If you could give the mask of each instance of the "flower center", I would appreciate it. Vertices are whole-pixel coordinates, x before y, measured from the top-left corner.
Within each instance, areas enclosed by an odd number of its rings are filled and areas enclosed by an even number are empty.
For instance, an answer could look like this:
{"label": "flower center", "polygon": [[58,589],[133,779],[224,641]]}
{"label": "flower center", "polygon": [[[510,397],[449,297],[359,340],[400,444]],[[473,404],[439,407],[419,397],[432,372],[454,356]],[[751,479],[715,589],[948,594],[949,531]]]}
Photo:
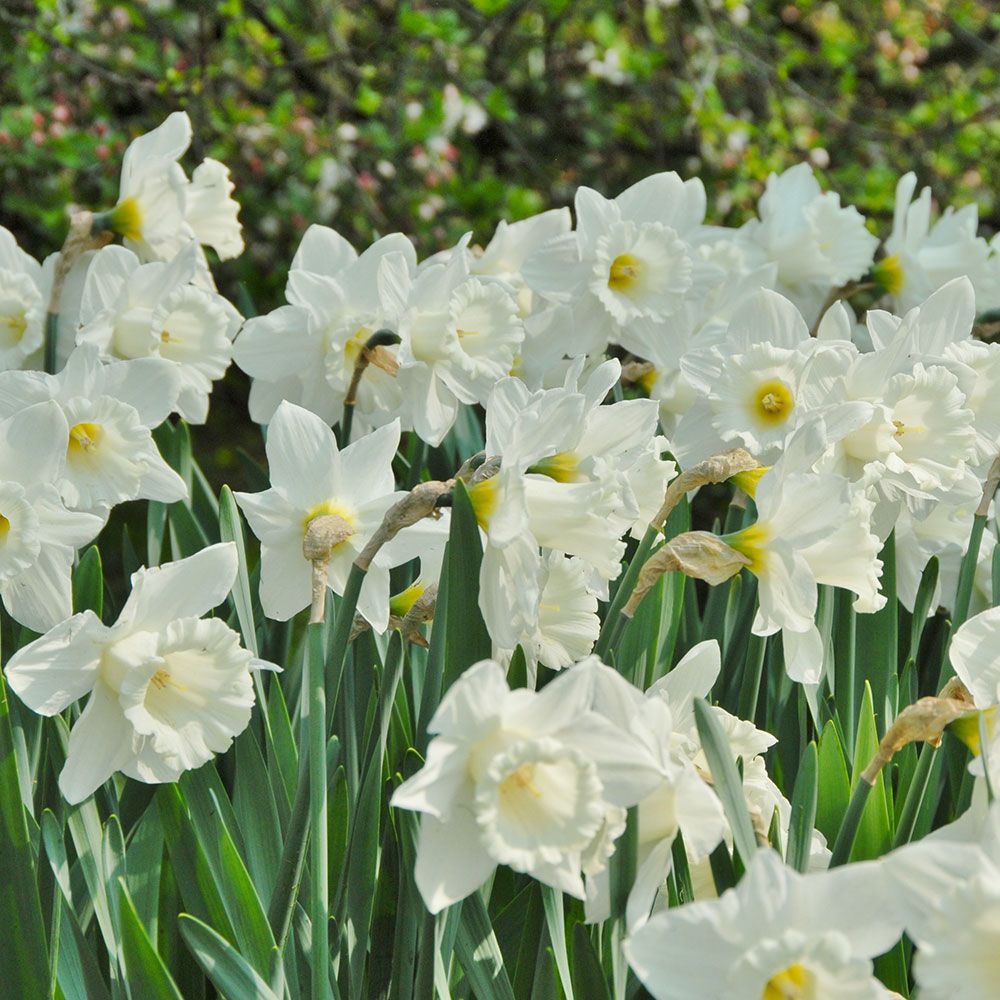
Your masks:
{"label": "flower center", "polygon": [[0,340],[8,347],[13,347],[20,343],[27,328],[27,319],[24,312],[20,312],[0,317]]}
{"label": "flower center", "polygon": [[135,198],[127,197],[119,202],[109,215],[108,222],[111,230],[126,239],[137,241],[141,240],[141,232],[142,220],[140,208]]}
{"label": "flower center", "polygon": [[168,685],[170,681],[170,676],[167,670],[160,668],[151,678],[149,682],[159,690],[164,690]]}
{"label": "flower center", "polygon": [[96,423],[82,422],[73,426],[69,433],[68,457],[81,457],[86,454],[92,454],[97,448],[103,435],[102,427]]}
{"label": "flower center", "polygon": [[794,407],[794,400],[791,392],[783,382],[775,379],[767,381],[757,388],[754,398],[754,409],[756,417],[765,424],[776,426],[785,422]]}
{"label": "flower center", "polygon": [[612,263],[609,272],[608,287],[617,292],[626,292],[636,285],[641,275],[641,267],[640,260],[632,254],[625,253],[616,257]]}
{"label": "flower center", "polygon": [[895,295],[901,291],[905,283],[905,274],[898,256],[891,255],[876,263],[872,269],[873,277],[880,288],[887,293]]}
{"label": "flower center", "polygon": [[542,793],[534,783],[535,775],[535,765],[531,763],[525,763],[509,774],[500,784],[499,791],[502,796],[509,796],[519,794],[526,791],[536,798],[542,798]]}
{"label": "flower center", "polygon": [[0,515],[0,544],[3,544],[6,540],[10,530],[10,523],[7,517],[3,515]]}
{"label": "flower center", "polygon": [[794,963],[778,973],[769,980],[765,986],[760,1000],[806,1000],[813,996],[814,977],[801,963]]}
{"label": "flower center", "polygon": [[319,516],[332,516],[339,517],[353,529],[356,525],[356,518],[353,512],[343,505],[332,499],[323,502],[310,509],[303,518],[303,534],[308,531],[310,523]]}

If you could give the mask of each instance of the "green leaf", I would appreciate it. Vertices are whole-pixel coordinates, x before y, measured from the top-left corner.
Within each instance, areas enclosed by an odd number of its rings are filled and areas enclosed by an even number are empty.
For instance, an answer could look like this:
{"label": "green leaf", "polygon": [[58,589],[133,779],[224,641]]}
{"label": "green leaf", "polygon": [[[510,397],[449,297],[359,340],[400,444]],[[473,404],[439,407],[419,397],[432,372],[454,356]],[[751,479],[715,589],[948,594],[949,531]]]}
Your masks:
{"label": "green leaf", "polygon": [[85,610],[92,610],[100,619],[103,613],[104,582],[100,552],[96,545],[92,545],[83,554],[73,572],[72,584],[74,613],[79,613]]}
{"label": "green leaf", "polygon": [[817,807],[817,776],[818,768],[816,742],[810,742],[800,764],[792,797],[786,856],[786,863],[800,872],[806,872],[810,857],[810,848]]}
{"label": "green leaf", "polygon": [[757,848],[757,844],[743,791],[743,784],[728,740],[712,710],[704,699],[697,698],[692,701],[697,729],[712,777],[716,793],[719,797],[732,831],[734,845],[746,866]]}
{"label": "green leaf", "polygon": [[577,922],[573,927],[572,935],[573,951],[573,960],[571,971],[573,987],[577,1000],[612,1000],[608,985],[608,978],[603,970],[586,925]]}
{"label": "green leaf", "polygon": [[184,1000],[182,995],[141,922],[128,893],[124,879],[118,879],[118,910],[121,927],[121,948],[130,991],[137,1000]]}
{"label": "green leaf", "polygon": [[0,883],[0,924],[4,929],[4,945],[0,950],[0,981],[12,997],[46,997],[49,993],[48,947],[39,898],[35,857],[30,844],[27,816],[21,796],[5,679],[0,674],[0,836],[4,875]]}
{"label": "green leaf", "polygon": [[[891,847],[892,831],[883,770],[877,777],[865,804],[850,856],[852,861],[876,858],[887,852]],[[852,787],[856,789],[861,780],[861,774],[878,749],[879,740],[873,708],[871,688],[866,685],[863,697],[852,771]]]}
{"label": "green leaf", "polygon": [[442,693],[471,665],[492,655],[492,644],[478,604],[480,567],[482,560],[482,549],[478,524],[464,484],[460,480],[455,482],[448,546],[447,570],[448,574],[444,677]]}
{"label": "green leaf", "polygon": [[462,902],[457,935],[455,941],[455,952],[476,996],[496,1000],[516,1000],[503,962],[503,958],[491,925],[488,912],[479,892],[474,892]]}
{"label": "green leaf", "polygon": [[897,675],[899,634],[898,605],[896,597],[895,545],[894,534],[890,533],[880,554],[884,566],[881,581],[882,591],[886,598],[886,605],[875,613],[857,615],[856,620],[857,651],[856,660],[859,671],[859,679],[863,678],[870,689],[870,699],[878,720],[877,734],[881,735],[887,722],[885,709],[888,679]]}
{"label": "green leaf", "polygon": [[851,792],[846,762],[834,721],[828,721],[820,737],[818,748],[818,790],[815,826],[831,844],[836,836],[847,808]]}
{"label": "green leaf", "polygon": [[201,967],[222,995],[230,1000],[244,1000],[251,997],[260,1000],[278,1000],[268,985],[227,941],[206,924],[190,914],[180,914],[179,923],[182,936]]}

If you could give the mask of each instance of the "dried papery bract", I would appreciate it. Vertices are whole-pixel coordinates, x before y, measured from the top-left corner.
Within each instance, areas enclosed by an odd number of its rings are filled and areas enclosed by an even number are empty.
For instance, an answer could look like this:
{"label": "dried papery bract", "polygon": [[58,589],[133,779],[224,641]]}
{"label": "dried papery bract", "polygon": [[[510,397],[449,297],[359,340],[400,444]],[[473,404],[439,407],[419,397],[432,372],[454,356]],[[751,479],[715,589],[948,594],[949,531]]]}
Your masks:
{"label": "dried papery bract", "polygon": [[[428,643],[420,631],[420,625],[434,619],[438,589],[437,584],[430,584],[414,602],[404,616],[390,614],[388,624],[389,630],[400,630],[404,642],[410,642],[422,647],[427,647]],[[372,625],[361,615],[356,615],[351,630],[350,637],[352,641],[370,629]]]}
{"label": "dried papery bract", "polygon": [[984,489],[980,504],[976,512],[976,516],[981,517],[988,517],[990,505],[997,490],[1000,485],[1000,454],[993,461],[988,472],[984,485]]}
{"label": "dried papery bract", "polygon": [[325,613],[325,599],[330,559],[334,548],[350,537],[355,531],[348,521],[337,515],[319,515],[309,522],[303,541],[303,555],[312,564],[312,601],[310,611],[310,623],[323,622]]}
{"label": "dried papery bract", "polygon": [[861,775],[863,780],[873,786],[880,772],[892,759],[896,752],[911,743],[923,741],[936,748],[940,743],[945,729],[957,720],[976,713],[972,696],[962,682],[953,677],[937,696],[924,697],[906,708],[899,714],[882,739],[878,749]]}
{"label": "dried papery bract", "polygon": [[375,532],[361,553],[355,560],[355,565],[364,571],[368,570],[378,551],[401,531],[427,517],[440,517],[438,508],[454,484],[454,480],[446,481],[428,481],[419,484],[388,510],[379,529]]}
{"label": "dried papery bract", "polygon": [[712,586],[725,582],[750,563],[749,559],[709,532],[695,531],[680,535],[668,542],[654,553],[643,566],[635,588],[622,612],[628,619],[632,617],[644,597],[666,572],[680,572],[691,577],[704,580]]}
{"label": "dried papery bract", "polygon": [[651,362],[645,361],[632,360],[624,363],[621,370],[620,381],[624,384],[633,384],[641,381],[655,371],[655,367]]}
{"label": "dried papery bract", "polygon": [[669,514],[688,492],[705,485],[724,482],[740,473],[747,472],[759,466],[759,462],[743,448],[737,448],[712,457],[683,472],[669,484],[661,507],[650,523],[656,530],[662,530]]}
{"label": "dried papery bract", "polygon": [[54,374],[60,308],[63,288],[67,277],[78,259],[85,253],[105,246],[115,238],[111,230],[101,227],[100,218],[95,232],[95,216],[90,211],[79,211],[71,217],[69,231],[56,261],[47,312],[45,350],[45,370]]}

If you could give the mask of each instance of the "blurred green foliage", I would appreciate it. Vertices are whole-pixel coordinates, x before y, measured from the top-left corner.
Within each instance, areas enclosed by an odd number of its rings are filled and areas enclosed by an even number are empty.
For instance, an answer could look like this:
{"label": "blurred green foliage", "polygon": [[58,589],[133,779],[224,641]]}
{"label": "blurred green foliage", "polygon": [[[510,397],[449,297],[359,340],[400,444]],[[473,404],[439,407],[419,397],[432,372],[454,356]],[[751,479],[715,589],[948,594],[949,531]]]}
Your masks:
{"label": "blurred green foliage", "polygon": [[195,122],[195,144],[186,166],[209,154],[231,166],[249,248],[242,258],[217,267],[220,289],[242,305],[236,286],[243,281],[261,312],[278,304],[289,262],[304,228],[313,221],[332,225],[361,247],[378,234],[402,229],[428,254],[471,230],[484,241],[500,217],[514,219],[569,201],[580,183],[612,194],[653,171],[668,169],[702,177],[709,191],[711,220],[736,225],[751,215],[767,174],[808,158],[846,202],[856,204],[884,235],[899,174],[912,168],[943,203],[977,201],[987,229],[1000,228],[1000,8],[991,0],[622,0],[118,0],[3,0],[0,4],[0,219],[38,259],[62,244],[67,204],[107,207],[116,197],[121,154],[130,139],[183,107]]}
{"label": "blurred green foliage", "polygon": [[516,218],[570,200],[577,184],[589,183],[610,194],[656,169],[674,169],[706,180],[716,221],[739,223],[751,212],[766,175],[808,157],[844,199],[879,219],[890,210],[897,175],[911,168],[945,201],[977,200],[989,225],[1000,226],[1000,170],[1000,8],[983,0],[803,0],[785,4],[755,0],[450,0],[221,0],[38,0],[6,0],[0,8],[0,170],[3,220],[39,258],[61,243],[66,204],[108,205],[115,196],[121,153],[130,138],[154,126],[172,109],[187,108],[196,126],[196,156],[212,155],[232,166],[251,251],[223,270],[223,282],[245,278],[269,306],[302,231],[312,220],[332,224],[360,245],[392,229],[411,233],[424,253],[445,245],[470,228],[485,239],[499,217]]}

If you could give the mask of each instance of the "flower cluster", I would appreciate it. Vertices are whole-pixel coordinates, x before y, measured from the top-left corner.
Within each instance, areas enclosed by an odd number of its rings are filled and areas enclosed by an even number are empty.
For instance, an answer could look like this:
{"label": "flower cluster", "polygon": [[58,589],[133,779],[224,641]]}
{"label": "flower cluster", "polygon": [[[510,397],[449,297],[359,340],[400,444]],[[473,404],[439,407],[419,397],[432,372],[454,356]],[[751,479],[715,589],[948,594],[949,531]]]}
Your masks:
{"label": "flower cluster", "polygon": [[[418,771],[404,761],[391,805],[420,813],[414,880],[432,913],[477,893],[501,865],[582,901],[587,922],[614,921],[630,966],[656,997],[888,997],[871,964],[906,933],[917,946],[916,977],[925,996],[988,995],[988,971],[976,934],[996,937],[1000,876],[994,789],[1000,787],[1000,618],[993,493],[1000,478],[1000,346],[986,338],[976,316],[1000,303],[1000,253],[978,235],[974,209],[948,210],[931,226],[929,193],[904,176],[886,244],[804,164],[769,179],[756,218],[737,230],[707,224],[702,183],[657,173],[611,199],[581,187],[573,205],[499,227],[484,248],[466,238],[421,262],[406,235],[390,233],[360,252],[331,228],[311,226],[291,263],[283,305],[246,321],[215,287],[204,246],[223,259],[243,250],[236,204],[224,165],[205,159],[189,178],[178,162],[192,141],[188,117],[179,112],[126,150],[119,201],[105,213],[77,215],[63,251],[39,264],[0,229],[0,596],[9,615],[41,636],[10,656],[5,677],[23,703],[49,716],[90,695],[73,727],[59,788],[71,803],[85,800],[117,771],[146,782],[172,781],[220,753],[250,724],[259,658],[253,615],[282,624],[282,657],[302,638],[295,617],[311,608],[301,717],[313,740],[305,776],[324,792],[329,719],[354,709],[337,700],[347,644],[361,632],[383,671],[377,693],[383,755],[400,682],[388,665],[407,643],[402,722],[407,746],[427,748]],[[757,711],[762,671],[785,712],[793,691],[818,732],[835,717],[834,643],[856,639],[833,634],[831,609],[844,595],[850,623],[899,600],[915,617],[946,608],[958,617],[939,696],[916,699],[922,620],[915,621],[906,681],[915,697],[890,723],[871,774],[852,763],[869,788],[893,753],[919,738],[937,746],[946,726],[973,751],[967,811],[924,843],[851,865],[789,800],[768,769],[776,714]],[[133,575],[131,593],[112,625],[90,610],[74,614],[71,575],[78,550],[97,536],[117,503],[190,504],[189,481],[162,458],[152,432],[172,415],[199,424],[231,360],[253,378],[249,416],[265,426],[269,488],[234,495],[261,553],[237,611],[249,649],[223,619],[202,617],[225,603],[239,573],[239,547],[230,541]],[[434,601],[443,567],[476,592],[439,632]],[[726,527],[698,531],[687,496],[723,485]],[[724,670],[746,652],[740,717],[710,702],[741,687]],[[312,920],[325,920],[326,845],[322,838]],[[347,750],[349,796],[358,794],[360,744],[353,728]],[[336,596],[333,640],[322,631],[329,590]],[[484,640],[467,658],[457,638],[466,627]],[[374,756],[363,781],[378,790],[383,760]],[[971,907],[982,916],[972,932],[956,917]],[[333,680],[316,683],[316,649]],[[859,291],[872,299],[862,316],[851,306]],[[634,616],[656,587],[643,628]],[[948,892],[931,883],[947,867]]]}

